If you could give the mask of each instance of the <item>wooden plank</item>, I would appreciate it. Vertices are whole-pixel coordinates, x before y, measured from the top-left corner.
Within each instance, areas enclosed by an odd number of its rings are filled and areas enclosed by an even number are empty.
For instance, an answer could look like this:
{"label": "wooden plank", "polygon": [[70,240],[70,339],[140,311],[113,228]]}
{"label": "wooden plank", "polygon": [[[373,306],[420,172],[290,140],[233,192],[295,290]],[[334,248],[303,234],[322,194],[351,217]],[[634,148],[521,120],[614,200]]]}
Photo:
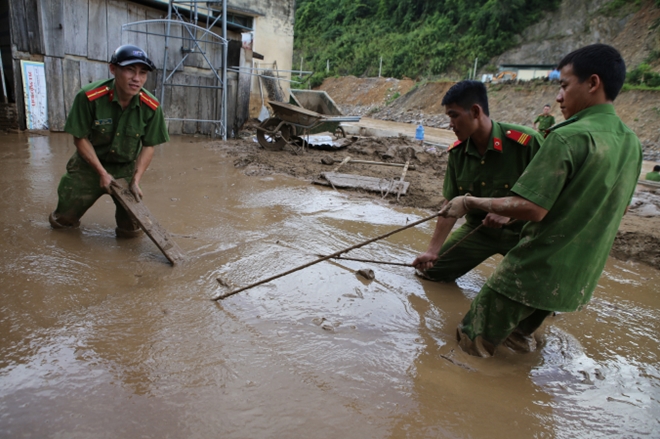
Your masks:
{"label": "wooden plank", "polygon": [[16,101],[16,107],[18,118],[19,124],[19,128],[23,130],[26,129],[26,121],[25,106],[23,88],[22,74],[20,74],[21,70],[20,61],[19,59],[13,59],[13,71],[16,73],[13,75],[14,79],[14,93]]}
{"label": "wooden plank", "polygon": [[87,41],[87,58],[93,60],[108,62],[110,58],[108,55],[108,45],[107,41],[108,37],[107,26],[107,7],[106,0],[89,0],[89,10],[88,14],[89,18],[89,29]]}
{"label": "wooden plank", "polygon": [[128,22],[128,15],[127,2],[116,0],[107,0],[106,10],[107,12],[107,52],[109,59],[112,55],[117,47],[122,46],[122,25]]}
{"label": "wooden plank", "polygon": [[[124,31],[123,36],[123,44],[131,44],[136,45],[146,51],[147,43],[147,37],[146,33],[141,33],[128,31]],[[128,23],[146,20],[146,10],[141,6],[131,2],[128,2]],[[138,26],[131,26],[130,29],[142,32],[147,32],[147,26],[143,24]]]}
{"label": "wooden plank", "polygon": [[44,60],[47,89],[48,121],[50,131],[63,131],[66,119],[66,114],[64,100],[63,73],[62,66],[62,59],[60,58],[46,56]]}
{"label": "wooden plank", "polygon": [[[28,31],[26,24],[25,5],[24,0],[10,0],[10,7],[9,7],[11,18],[11,43],[15,46],[17,51],[24,52],[29,52]],[[16,96],[22,94],[22,91],[17,91]]]}
{"label": "wooden plank", "polygon": [[185,260],[185,254],[175,242],[167,231],[163,228],[141,200],[136,200],[129,188],[129,183],[124,179],[115,180],[117,185],[110,185],[111,195],[130,213],[149,237],[163,253],[168,260],[175,266]]}
{"label": "wooden plank", "polygon": [[[143,49],[146,50],[149,57],[158,70],[163,68],[165,48],[164,43],[165,25],[162,23],[152,23],[147,26],[149,34],[147,37],[147,47]],[[162,19],[166,14],[157,11],[147,10],[147,20]]]}
{"label": "wooden plank", "polygon": [[227,105],[226,109],[227,113],[227,138],[234,138],[240,128],[237,126],[236,117],[236,107],[237,101],[236,101],[238,85],[238,73],[228,72],[227,77]]}
{"label": "wooden plank", "polygon": [[88,25],[88,11],[89,7],[88,0],[68,0],[65,2],[64,17],[64,36],[65,54],[87,57]]}
{"label": "wooden plank", "polygon": [[[409,186],[409,182],[394,181],[390,179],[386,179],[374,177],[328,172],[320,175],[327,180],[329,184],[336,188],[357,188],[380,193],[390,193],[395,194],[400,191],[400,195],[405,195]],[[316,183],[325,184],[320,181],[315,181]]]}
{"label": "wooden plank", "polygon": [[[201,119],[212,120],[216,117],[213,111],[215,103],[215,96],[216,94],[214,89],[202,89],[200,94],[199,105],[199,114]],[[199,131],[203,134],[212,134],[214,127],[213,123],[205,122],[199,122]],[[203,77],[199,79],[201,85],[214,86],[216,81],[215,77]]]}
{"label": "wooden plank", "polygon": [[62,62],[63,73],[66,80],[63,81],[64,95],[64,102],[65,110],[67,117],[75,97],[81,87],[80,65],[80,61],[65,58]]}
{"label": "wooden plank", "polygon": [[91,61],[80,61],[80,78],[81,86],[84,86],[88,84],[102,79],[106,79],[110,77],[107,63],[103,63]]}
{"label": "wooden plank", "polygon": [[[190,119],[200,119],[199,114],[199,108],[200,88],[186,87],[185,98],[185,118]],[[195,134],[197,131],[197,122],[191,122],[184,122],[182,130],[184,134]],[[195,86],[200,84],[200,76],[186,75],[186,85]]]}
{"label": "wooden plank", "polygon": [[142,87],[154,94],[157,98],[158,100],[159,96],[156,93],[157,81],[156,83],[158,75],[156,70],[148,74],[147,79]]}
{"label": "wooden plank", "polygon": [[[250,75],[249,70],[243,70],[238,76],[238,84],[236,112],[236,122],[237,126],[242,127],[245,122],[249,119],[249,106],[251,87],[253,77]],[[246,50],[241,47],[239,65],[245,67],[251,67],[251,62],[246,61]]]}
{"label": "wooden plank", "polygon": [[26,20],[24,25],[27,29],[28,41],[28,51],[32,54],[44,54],[42,34],[41,31],[41,23],[38,16],[39,14],[38,0],[25,0],[25,16]]}
{"label": "wooden plank", "polygon": [[[167,54],[168,58],[167,67],[168,71],[173,70],[182,59],[182,54],[181,50],[182,46],[182,40],[181,38],[183,30],[183,25],[173,24],[170,27],[170,35],[178,38],[168,38],[167,49]],[[176,71],[183,71],[183,66],[182,64]]]}
{"label": "wooden plank", "polygon": [[[167,108],[164,108],[166,117],[175,118],[183,118],[185,114],[186,87],[170,86],[165,88],[171,90],[171,98],[167,100],[166,104]],[[173,134],[182,134],[182,128],[183,124],[182,121],[169,121],[169,132]],[[172,84],[185,84],[185,75],[182,73],[175,73],[172,79]]]}
{"label": "wooden plank", "polygon": [[653,181],[647,180],[640,180],[642,179],[638,180],[638,184],[641,185],[654,188],[660,188],[660,182]]}
{"label": "wooden plank", "polygon": [[63,0],[50,0],[46,1],[40,1],[42,29],[43,35],[44,51],[45,55],[57,57],[64,57],[65,53],[64,34],[64,5]]}
{"label": "wooden plank", "polygon": [[[392,163],[372,161],[362,160],[355,160],[351,159],[348,163],[357,164],[366,164],[386,166],[393,167],[405,167],[405,163]],[[415,165],[409,165],[407,169],[410,170],[416,170]],[[337,163],[341,162],[342,160],[334,158],[333,157],[332,162]],[[324,162],[322,158],[322,163],[327,164],[331,164],[333,163]]]}

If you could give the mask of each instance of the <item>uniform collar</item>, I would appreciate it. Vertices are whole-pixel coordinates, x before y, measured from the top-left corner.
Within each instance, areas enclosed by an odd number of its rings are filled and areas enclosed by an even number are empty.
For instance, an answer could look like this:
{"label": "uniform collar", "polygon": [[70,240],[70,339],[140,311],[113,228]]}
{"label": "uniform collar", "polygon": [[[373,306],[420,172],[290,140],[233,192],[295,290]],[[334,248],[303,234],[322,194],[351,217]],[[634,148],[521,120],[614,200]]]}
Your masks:
{"label": "uniform collar", "polygon": [[571,117],[578,120],[591,115],[596,114],[609,114],[616,115],[616,113],[613,104],[609,103],[605,104],[601,104],[592,106],[580,111]]}
{"label": "uniform collar", "polygon": [[[502,139],[504,134],[499,124],[492,120],[492,130],[487,149],[487,151],[493,151],[501,153],[503,150],[503,144]],[[471,141],[470,137],[466,142],[465,153],[478,157],[482,157],[481,156],[478,151],[476,146]]]}

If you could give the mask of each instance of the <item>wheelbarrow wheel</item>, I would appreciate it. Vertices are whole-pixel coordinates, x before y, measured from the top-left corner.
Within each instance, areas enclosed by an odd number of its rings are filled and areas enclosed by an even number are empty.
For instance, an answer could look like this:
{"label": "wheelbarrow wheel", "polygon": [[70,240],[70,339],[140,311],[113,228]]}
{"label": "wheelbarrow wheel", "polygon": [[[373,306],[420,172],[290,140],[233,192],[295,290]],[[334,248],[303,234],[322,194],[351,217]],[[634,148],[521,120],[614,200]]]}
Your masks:
{"label": "wheelbarrow wheel", "polygon": [[257,129],[257,140],[261,146],[268,150],[277,151],[282,150],[287,143],[287,142],[291,137],[291,130],[288,124],[282,124],[278,131],[274,133],[272,133],[282,121],[278,118],[268,118]]}

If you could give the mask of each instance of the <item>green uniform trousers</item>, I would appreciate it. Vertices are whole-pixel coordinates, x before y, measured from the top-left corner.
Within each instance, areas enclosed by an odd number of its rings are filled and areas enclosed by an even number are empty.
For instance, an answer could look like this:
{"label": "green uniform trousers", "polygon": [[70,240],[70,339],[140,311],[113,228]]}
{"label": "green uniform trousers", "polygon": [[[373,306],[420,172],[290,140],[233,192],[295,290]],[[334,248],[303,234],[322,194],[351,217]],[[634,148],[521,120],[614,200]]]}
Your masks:
{"label": "green uniform trousers", "polygon": [[[53,215],[54,219],[63,226],[76,227],[84,213],[103,195],[108,193],[99,185],[100,178],[93,168],[82,159],[77,153],[67,163],[67,171],[61,179],[58,188],[58,205]],[[133,175],[135,167],[135,162],[128,163],[103,163],[104,168],[116,179],[125,178],[130,181]],[[140,228],[129,214],[113,197],[116,208],[115,217],[118,228],[127,231],[134,231]]]}
{"label": "green uniform trousers", "polygon": [[545,319],[552,311],[537,309],[512,300],[507,297],[484,285],[477,296],[472,302],[470,309],[463,319],[458,328],[459,341],[463,332],[472,342],[477,341],[483,344],[490,355],[494,354],[494,348],[507,340],[514,331],[522,336],[531,336],[534,331],[539,328]]}
{"label": "green uniform trousers", "polygon": [[504,255],[519,242],[521,225],[517,223],[508,227],[497,229],[483,227],[464,241],[456,248],[444,257],[442,255],[476,228],[479,225],[466,222],[449,236],[439,252],[439,257],[432,268],[426,270],[422,273],[430,280],[446,282],[452,282],[477,266],[489,257],[498,254]]}

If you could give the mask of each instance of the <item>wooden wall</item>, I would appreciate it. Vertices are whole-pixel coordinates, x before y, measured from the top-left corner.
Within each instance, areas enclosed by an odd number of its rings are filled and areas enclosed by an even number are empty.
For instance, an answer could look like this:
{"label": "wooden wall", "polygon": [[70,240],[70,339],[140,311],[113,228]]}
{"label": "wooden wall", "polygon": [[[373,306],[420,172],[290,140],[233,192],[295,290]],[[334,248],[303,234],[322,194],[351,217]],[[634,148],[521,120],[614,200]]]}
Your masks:
{"label": "wooden wall", "polygon": [[[159,69],[151,73],[145,87],[160,99],[159,87],[165,51],[165,37],[121,30],[123,24],[144,20],[165,18],[167,12],[154,9],[126,0],[9,0],[12,44],[13,82],[20,126],[26,128],[20,69],[20,59],[44,61],[47,81],[49,124],[51,131],[62,131],[72,101],[80,87],[97,80],[109,78],[108,62],[116,47],[122,44],[135,44],[144,49]],[[170,32],[171,38],[168,45],[168,74],[179,65],[171,81],[176,84],[193,85],[217,85],[217,81],[201,53],[191,53],[182,64],[184,50],[201,50],[193,44],[183,26],[173,25]],[[220,116],[221,91],[217,89],[167,86],[165,90],[164,109],[166,117],[217,120]],[[211,134],[214,128],[211,123],[169,121],[170,134]],[[246,79],[230,74],[227,90],[228,109],[243,108],[236,103],[240,78],[242,88]],[[221,45],[202,43],[201,48],[217,71],[222,67],[222,50]],[[245,115],[228,110],[228,136],[246,120]],[[130,28],[137,31],[165,34],[165,25],[160,22]],[[240,34],[230,36],[240,41]],[[216,27],[215,32],[220,34],[221,30]]]}

